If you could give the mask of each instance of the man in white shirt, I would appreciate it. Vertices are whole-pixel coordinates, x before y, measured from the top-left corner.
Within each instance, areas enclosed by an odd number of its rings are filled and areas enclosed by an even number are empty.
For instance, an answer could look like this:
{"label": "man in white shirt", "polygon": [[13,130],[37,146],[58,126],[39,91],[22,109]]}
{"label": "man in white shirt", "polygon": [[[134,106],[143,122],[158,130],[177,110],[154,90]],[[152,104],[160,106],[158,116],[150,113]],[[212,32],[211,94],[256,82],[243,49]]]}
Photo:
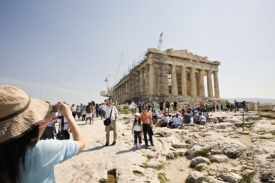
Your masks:
{"label": "man in white shirt", "polygon": [[105,127],[106,135],[106,142],[105,146],[108,146],[109,144],[109,135],[112,128],[113,130],[113,141],[112,145],[115,145],[116,143],[117,134],[116,123],[118,115],[118,111],[116,107],[114,105],[113,107],[113,102],[111,98],[110,97],[107,101],[106,110],[106,118],[110,118],[111,119],[111,123],[107,126]]}
{"label": "man in white shirt", "polygon": [[180,114],[178,111],[173,119],[173,122],[171,126],[171,128],[176,128],[182,125],[183,119],[180,115]]}

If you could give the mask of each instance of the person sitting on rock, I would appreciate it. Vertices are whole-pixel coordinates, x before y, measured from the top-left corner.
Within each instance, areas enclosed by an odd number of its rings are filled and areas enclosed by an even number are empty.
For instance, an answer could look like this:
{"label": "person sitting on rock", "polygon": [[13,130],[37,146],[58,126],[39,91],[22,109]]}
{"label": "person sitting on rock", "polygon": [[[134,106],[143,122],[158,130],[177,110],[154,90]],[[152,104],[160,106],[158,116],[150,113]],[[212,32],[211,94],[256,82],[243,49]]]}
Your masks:
{"label": "person sitting on rock", "polygon": [[200,125],[204,125],[206,122],[206,118],[200,111],[199,116],[199,123]]}
{"label": "person sitting on rock", "polygon": [[181,117],[179,112],[178,111],[173,119],[173,122],[171,126],[171,128],[177,128],[182,125],[183,118]]}
{"label": "person sitting on rock", "polygon": [[159,119],[159,114],[156,109],[153,109],[152,116],[153,120],[153,124],[156,124],[157,122],[158,117]]}
{"label": "person sitting on rock", "polygon": [[206,122],[209,121],[209,113],[208,112],[204,112],[203,115],[205,116],[206,120]]}
{"label": "person sitting on rock", "polygon": [[199,120],[200,116],[197,110],[195,110],[194,113],[193,118],[194,116],[193,120],[194,118],[194,123],[197,124],[199,124]]}
{"label": "person sitting on rock", "polygon": [[168,117],[167,112],[164,112],[163,116],[162,116],[161,120],[156,123],[156,127],[166,127],[167,126],[168,128],[168,125],[171,120],[169,116]]}
{"label": "person sitting on rock", "polygon": [[183,119],[183,123],[185,124],[189,124],[193,123],[193,115],[190,109],[187,111],[188,112],[184,114]]}

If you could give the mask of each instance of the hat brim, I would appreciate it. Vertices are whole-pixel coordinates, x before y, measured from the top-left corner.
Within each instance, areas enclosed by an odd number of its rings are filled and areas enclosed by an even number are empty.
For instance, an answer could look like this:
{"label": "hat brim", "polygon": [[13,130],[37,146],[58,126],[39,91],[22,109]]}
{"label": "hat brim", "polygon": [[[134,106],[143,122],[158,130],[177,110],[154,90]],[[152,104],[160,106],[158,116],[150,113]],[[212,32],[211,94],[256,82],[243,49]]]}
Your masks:
{"label": "hat brim", "polygon": [[30,104],[28,108],[23,112],[19,114],[14,117],[1,122],[0,125],[1,132],[0,130],[1,136],[0,143],[6,143],[11,141],[22,136],[39,124],[43,123],[43,127],[44,126],[51,122],[52,112],[52,106],[48,103],[34,98],[30,98]]}

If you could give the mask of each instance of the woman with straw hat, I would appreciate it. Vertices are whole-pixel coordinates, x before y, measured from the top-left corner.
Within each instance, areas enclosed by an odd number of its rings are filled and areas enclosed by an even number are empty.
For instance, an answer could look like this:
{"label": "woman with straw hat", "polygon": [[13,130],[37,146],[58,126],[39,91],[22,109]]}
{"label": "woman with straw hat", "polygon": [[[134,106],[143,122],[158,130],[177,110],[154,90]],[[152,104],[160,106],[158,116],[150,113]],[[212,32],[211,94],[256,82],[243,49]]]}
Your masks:
{"label": "woman with straw hat", "polygon": [[[23,91],[21,89],[11,86],[2,86],[0,88],[0,182],[11,183],[27,183],[50,182],[55,182],[53,167],[57,164],[65,161],[84,149],[85,145],[85,141],[73,117],[69,106],[59,101],[55,106],[53,106],[46,102],[37,99],[31,98]],[[47,125],[51,120],[52,114],[57,111],[67,118],[73,135],[73,140],[39,140],[42,133]]]}

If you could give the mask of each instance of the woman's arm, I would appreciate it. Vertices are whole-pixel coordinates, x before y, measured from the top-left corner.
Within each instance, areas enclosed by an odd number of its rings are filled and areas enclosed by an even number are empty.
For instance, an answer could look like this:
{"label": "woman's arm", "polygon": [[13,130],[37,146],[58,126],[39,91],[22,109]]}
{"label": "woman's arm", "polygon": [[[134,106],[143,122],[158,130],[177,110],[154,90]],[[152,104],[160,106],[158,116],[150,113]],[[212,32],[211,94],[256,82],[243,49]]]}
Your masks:
{"label": "woman's arm", "polygon": [[72,115],[70,109],[70,107],[62,102],[58,102],[56,105],[58,112],[60,112],[68,121],[69,126],[70,130],[73,135],[73,140],[79,143],[79,148],[78,153],[84,149],[85,145],[85,140],[78,126],[75,121],[75,120]]}

